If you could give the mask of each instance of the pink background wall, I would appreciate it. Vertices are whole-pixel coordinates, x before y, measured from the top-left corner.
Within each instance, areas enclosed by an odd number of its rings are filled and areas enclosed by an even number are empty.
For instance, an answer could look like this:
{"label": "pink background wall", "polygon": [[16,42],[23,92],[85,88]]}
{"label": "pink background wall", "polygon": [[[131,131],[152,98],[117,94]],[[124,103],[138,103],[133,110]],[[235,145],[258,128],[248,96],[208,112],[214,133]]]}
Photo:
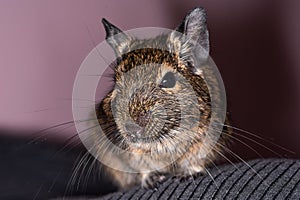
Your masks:
{"label": "pink background wall", "polygon": [[[299,153],[300,129],[298,125],[300,121],[300,32],[299,24],[300,14],[299,1],[294,0],[262,0],[206,0],[200,1],[158,0],[138,1],[128,0],[124,1],[110,0],[95,1],[89,0],[56,0],[52,1],[26,0],[1,0],[0,6],[0,127],[8,129],[21,130],[36,130],[67,121],[72,120],[71,105],[71,97],[73,82],[77,71],[84,58],[93,48],[97,44],[104,39],[104,30],[100,21],[103,16],[125,30],[138,27],[149,26],[172,28],[176,26],[189,10],[197,6],[205,7],[208,14],[208,24],[211,35],[211,54],[222,73],[226,88],[234,125],[269,138],[273,138],[276,142]],[[61,133],[71,133],[75,130],[66,130]]]}

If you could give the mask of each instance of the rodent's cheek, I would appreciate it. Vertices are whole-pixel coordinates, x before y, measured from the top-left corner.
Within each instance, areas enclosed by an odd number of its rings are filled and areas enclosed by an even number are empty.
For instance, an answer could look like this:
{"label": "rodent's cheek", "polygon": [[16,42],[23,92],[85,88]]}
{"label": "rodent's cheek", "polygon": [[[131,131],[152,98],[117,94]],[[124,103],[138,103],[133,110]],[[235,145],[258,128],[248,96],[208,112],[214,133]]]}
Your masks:
{"label": "rodent's cheek", "polygon": [[174,87],[172,88],[162,88],[162,90],[163,90],[168,94],[175,94],[179,92],[180,90],[181,92],[182,86],[178,81],[177,81]]}
{"label": "rodent's cheek", "polygon": [[117,95],[116,97],[112,99],[111,103],[112,115],[113,115],[112,117],[121,133],[124,133],[124,124],[128,119],[128,109],[126,109],[126,106],[128,106],[121,103],[123,102],[118,101]]}
{"label": "rodent's cheek", "polygon": [[156,102],[158,103],[155,103],[153,107],[152,107],[150,111],[151,111],[152,115],[152,116],[156,116],[158,113],[161,114],[166,114],[165,107],[164,108],[163,104]]}
{"label": "rodent's cheek", "polygon": [[113,102],[114,101],[116,97],[117,93],[116,89],[115,91],[114,89],[111,94],[111,98]]}
{"label": "rodent's cheek", "polygon": [[179,92],[182,88],[181,84],[177,81],[175,87],[173,89],[174,92]]}

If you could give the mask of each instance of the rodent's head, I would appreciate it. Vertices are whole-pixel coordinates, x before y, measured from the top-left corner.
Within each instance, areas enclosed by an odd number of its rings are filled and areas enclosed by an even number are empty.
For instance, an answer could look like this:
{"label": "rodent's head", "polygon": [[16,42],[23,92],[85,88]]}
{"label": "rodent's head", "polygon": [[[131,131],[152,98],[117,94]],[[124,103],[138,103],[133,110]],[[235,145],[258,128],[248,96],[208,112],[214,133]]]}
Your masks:
{"label": "rodent's head", "polygon": [[[130,149],[144,152],[151,151],[157,152],[177,149],[178,152],[186,150],[192,143],[201,141],[202,136],[204,135],[209,123],[211,115],[211,101],[208,87],[203,77],[201,66],[205,65],[209,56],[209,43],[205,12],[202,8],[197,8],[187,15],[183,21],[176,30],[168,34],[159,36],[155,38],[142,40],[133,38],[121,31],[121,30],[104,19],[103,20],[107,35],[106,38],[118,57],[117,63],[115,67],[115,84],[114,88],[102,102],[99,107],[98,114],[99,121],[101,126],[105,127],[105,124],[113,124],[114,127],[110,126],[104,130],[109,137],[117,139],[123,145]],[[111,131],[116,128],[118,132]]]}

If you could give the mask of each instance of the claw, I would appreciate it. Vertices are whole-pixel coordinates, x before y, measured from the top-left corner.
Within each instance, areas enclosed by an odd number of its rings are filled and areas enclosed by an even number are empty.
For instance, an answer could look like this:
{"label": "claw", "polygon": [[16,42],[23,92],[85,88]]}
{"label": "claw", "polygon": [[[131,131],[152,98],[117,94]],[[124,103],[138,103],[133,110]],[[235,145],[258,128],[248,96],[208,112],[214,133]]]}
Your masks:
{"label": "claw", "polygon": [[166,176],[158,172],[151,172],[153,173],[146,174],[143,178],[142,183],[142,187],[146,189],[151,189],[158,190],[159,185],[166,179]]}

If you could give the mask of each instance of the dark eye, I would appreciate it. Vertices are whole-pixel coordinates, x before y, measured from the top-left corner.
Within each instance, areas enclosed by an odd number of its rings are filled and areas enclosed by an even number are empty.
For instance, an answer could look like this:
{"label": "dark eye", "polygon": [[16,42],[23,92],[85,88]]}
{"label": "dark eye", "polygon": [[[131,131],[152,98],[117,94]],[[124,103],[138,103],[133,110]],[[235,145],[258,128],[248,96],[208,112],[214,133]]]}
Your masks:
{"label": "dark eye", "polygon": [[173,88],[175,86],[176,82],[176,78],[174,74],[175,73],[169,72],[167,72],[164,76],[160,84],[160,87],[163,88]]}

